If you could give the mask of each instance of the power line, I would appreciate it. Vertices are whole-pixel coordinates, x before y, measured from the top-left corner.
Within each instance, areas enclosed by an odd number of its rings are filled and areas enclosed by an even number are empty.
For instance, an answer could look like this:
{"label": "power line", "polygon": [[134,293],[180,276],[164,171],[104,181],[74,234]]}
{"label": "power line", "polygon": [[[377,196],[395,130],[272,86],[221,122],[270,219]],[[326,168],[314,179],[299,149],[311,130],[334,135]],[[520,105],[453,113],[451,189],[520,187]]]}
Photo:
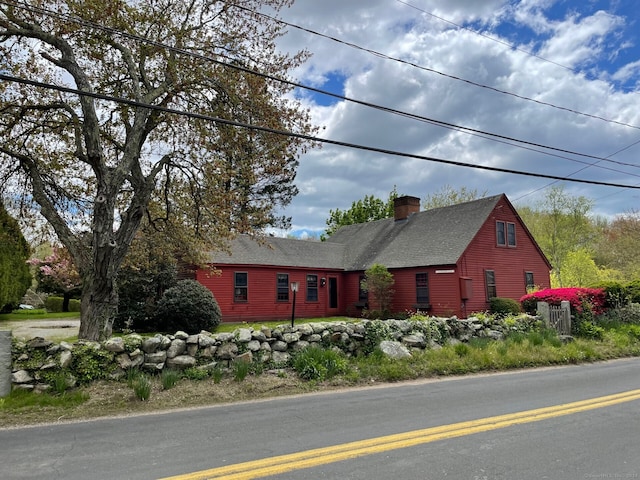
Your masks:
{"label": "power line", "polygon": [[507,95],[523,100],[532,102],[578,115],[618,125],[640,130],[640,126],[626,123],[592,114],[587,113],[529,97],[511,92],[446,73],[405,60],[382,53],[375,50],[360,46],[354,43],[345,41],[341,39],[306,28],[269,15],[264,13],[255,11],[233,3],[234,7],[265,17],[293,28],[325,38],[333,41],[371,54],[384,59],[390,60],[445,77],[481,88]]}
{"label": "power line", "polygon": [[640,186],[597,181],[593,180],[568,178],[552,175],[481,165],[477,165],[456,161],[408,153],[322,138],[304,134],[280,130],[235,121],[227,119],[169,108],[92,92],[88,92],[75,89],[12,76],[0,73],[1,80],[67,93],[148,109],[226,125],[311,141],[329,144],[393,156],[415,159],[449,165],[524,176],[568,181],[578,183],[632,189],[640,189]]}
{"label": "power line", "polygon": [[[356,99],[263,73],[235,63],[223,62],[206,55],[200,54],[172,46],[136,35],[131,34],[65,14],[61,14],[47,9],[11,2],[4,2],[14,6],[63,20],[69,21],[117,35],[139,42],[144,42],[176,53],[211,62],[224,67],[230,68],[295,87],[304,89],[346,101],[400,116],[449,129],[459,131],[493,141],[551,156],[580,163],[586,163],[575,159],[538,150],[537,148],[598,160],[634,168],[640,168],[638,165],[619,161],[528,141],[468,127],[414,114]],[[234,4],[239,9],[260,15],[286,25],[302,29],[304,28],[258,12]],[[605,167],[598,167],[605,169],[630,175],[635,175]],[[523,147],[517,144],[528,145],[535,148]],[[321,36],[325,35],[313,32]]]}

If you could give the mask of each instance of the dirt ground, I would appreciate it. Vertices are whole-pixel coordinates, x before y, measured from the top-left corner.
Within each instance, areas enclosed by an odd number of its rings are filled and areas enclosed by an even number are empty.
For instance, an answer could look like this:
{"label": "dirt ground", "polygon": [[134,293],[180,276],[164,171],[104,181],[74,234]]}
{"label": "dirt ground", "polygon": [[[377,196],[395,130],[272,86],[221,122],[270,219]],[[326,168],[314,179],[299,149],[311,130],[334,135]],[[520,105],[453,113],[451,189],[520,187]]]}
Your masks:
{"label": "dirt ground", "polygon": [[42,337],[53,341],[57,341],[78,335],[80,322],[79,318],[76,319],[47,319],[29,320],[7,321],[0,322],[0,330],[11,330],[13,338],[18,338],[26,340],[36,337]]}

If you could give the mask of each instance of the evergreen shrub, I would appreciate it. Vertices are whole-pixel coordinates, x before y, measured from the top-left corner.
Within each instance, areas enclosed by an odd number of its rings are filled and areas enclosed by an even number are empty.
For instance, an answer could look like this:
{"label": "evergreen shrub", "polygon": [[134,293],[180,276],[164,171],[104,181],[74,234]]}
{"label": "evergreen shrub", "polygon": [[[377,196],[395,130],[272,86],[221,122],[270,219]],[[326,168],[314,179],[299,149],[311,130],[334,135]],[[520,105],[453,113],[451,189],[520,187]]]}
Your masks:
{"label": "evergreen shrub", "polygon": [[155,317],[160,329],[167,332],[174,332],[181,330],[191,334],[196,334],[203,330],[208,331],[215,331],[221,320],[221,312],[218,304],[210,290],[195,280],[182,280],[173,287],[166,290],[158,305]]}

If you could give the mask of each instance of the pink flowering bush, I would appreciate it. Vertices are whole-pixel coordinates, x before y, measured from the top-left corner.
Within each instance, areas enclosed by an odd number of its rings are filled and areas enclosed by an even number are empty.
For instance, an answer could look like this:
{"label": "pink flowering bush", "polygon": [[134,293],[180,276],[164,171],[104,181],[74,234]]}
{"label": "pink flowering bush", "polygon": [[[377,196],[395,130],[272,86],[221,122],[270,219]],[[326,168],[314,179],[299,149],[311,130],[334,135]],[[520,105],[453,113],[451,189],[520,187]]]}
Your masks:
{"label": "pink flowering bush", "polygon": [[524,311],[531,313],[536,311],[537,302],[546,302],[552,305],[560,305],[561,301],[569,301],[571,308],[572,314],[582,314],[585,308],[589,308],[591,313],[596,315],[601,314],[605,311],[606,294],[604,289],[594,288],[571,287],[569,288],[551,288],[538,291],[524,296],[519,299]]}

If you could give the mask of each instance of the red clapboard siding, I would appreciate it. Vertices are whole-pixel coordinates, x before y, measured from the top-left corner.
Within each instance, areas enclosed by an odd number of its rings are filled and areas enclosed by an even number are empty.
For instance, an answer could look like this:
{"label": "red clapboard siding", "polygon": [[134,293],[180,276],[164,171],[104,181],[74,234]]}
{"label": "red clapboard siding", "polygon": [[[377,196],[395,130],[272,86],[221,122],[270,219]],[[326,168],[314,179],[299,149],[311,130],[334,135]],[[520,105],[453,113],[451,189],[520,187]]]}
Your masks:
{"label": "red clapboard siding", "polygon": [[[526,293],[525,272],[533,272],[535,284],[545,288],[550,286],[549,272],[550,268],[525,227],[508,202],[503,199],[496,207],[489,219],[485,223],[467,249],[458,263],[460,275],[472,278],[473,288],[473,297],[465,303],[466,313],[487,310],[489,306],[486,294],[485,275],[486,269],[495,271],[496,293],[498,297],[511,298],[517,300]],[[496,221],[515,223],[516,233],[516,247],[498,246],[496,239]]]}
{"label": "red clapboard siding", "polygon": [[[282,273],[289,275],[289,282],[299,282],[299,290],[296,295],[295,318],[309,318],[343,314],[340,309],[329,309],[328,298],[328,285],[321,286],[321,278],[337,277],[339,293],[342,273],[317,269],[296,269],[288,267],[278,267],[235,265],[216,266],[217,273],[208,273],[202,270],[197,271],[197,280],[212,291],[221,309],[223,322],[282,320],[286,320],[291,318],[293,304],[293,293],[288,289],[288,301],[277,301],[277,274]],[[234,302],[234,284],[235,272],[246,272],[248,277],[248,302]],[[318,301],[307,300],[307,274],[318,275]]]}

